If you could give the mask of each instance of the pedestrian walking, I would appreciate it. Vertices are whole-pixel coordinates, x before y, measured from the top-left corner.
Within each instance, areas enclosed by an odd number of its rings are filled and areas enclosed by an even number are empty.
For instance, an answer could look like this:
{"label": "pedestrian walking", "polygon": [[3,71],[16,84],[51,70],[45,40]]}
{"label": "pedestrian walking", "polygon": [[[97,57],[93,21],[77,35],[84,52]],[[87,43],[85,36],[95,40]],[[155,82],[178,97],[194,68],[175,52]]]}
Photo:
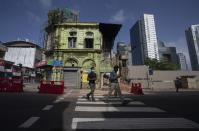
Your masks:
{"label": "pedestrian walking", "polygon": [[81,76],[80,89],[82,89],[82,84],[83,78],[82,74],[83,76],[83,71],[80,71]]}
{"label": "pedestrian walking", "polygon": [[180,91],[179,90],[180,87],[181,89],[182,84],[181,86],[181,81],[179,77],[176,77],[175,84],[176,92]]}
{"label": "pedestrian walking", "polygon": [[91,71],[88,75],[88,79],[89,83],[90,91],[87,95],[87,99],[90,100],[90,95],[91,97],[91,101],[95,101],[94,95],[95,87],[95,82],[97,78],[97,76],[95,72],[94,71],[94,67],[91,67]]}
{"label": "pedestrian walking", "polygon": [[121,76],[117,74],[119,66],[118,68],[118,66],[114,66],[114,70],[110,73],[110,79],[109,77],[110,83],[110,85],[107,97],[106,98],[107,103],[113,91],[115,91],[116,95],[118,95],[123,105],[124,103],[124,99],[121,92],[118,80],[118,78]]}

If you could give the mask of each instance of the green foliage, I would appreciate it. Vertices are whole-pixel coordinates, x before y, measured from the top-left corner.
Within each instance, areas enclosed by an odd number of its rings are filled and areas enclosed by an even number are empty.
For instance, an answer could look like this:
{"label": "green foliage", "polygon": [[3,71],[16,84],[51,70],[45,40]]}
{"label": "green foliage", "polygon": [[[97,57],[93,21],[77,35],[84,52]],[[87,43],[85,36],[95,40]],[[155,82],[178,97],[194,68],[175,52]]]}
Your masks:
{"label": "green foliage", "polygon": [[62,22],[63,20],[63,11],[62,10],[58,8],[59,9],[50,10],[48,14],[48,24],[50,25],[54,25]]}
{"label": "green foliage", "polygon": [[64,17],[63,12],[64,14],[63,10],[62,10],[58,8],[59,9],[50,10],[48,13],[48,26],[44,29],[48,32],[50,32],[54,30],[55,29],[55,25],[63,22]]}
{"label": "green foliage", "polygon": [[180,68],[179,65],[178,65],[171,63],[170,63],[166,61],[159,61],[156,59],[147,58],[145,61],[145,64],[149,66],[151,68],[155,70],[178,70]]}

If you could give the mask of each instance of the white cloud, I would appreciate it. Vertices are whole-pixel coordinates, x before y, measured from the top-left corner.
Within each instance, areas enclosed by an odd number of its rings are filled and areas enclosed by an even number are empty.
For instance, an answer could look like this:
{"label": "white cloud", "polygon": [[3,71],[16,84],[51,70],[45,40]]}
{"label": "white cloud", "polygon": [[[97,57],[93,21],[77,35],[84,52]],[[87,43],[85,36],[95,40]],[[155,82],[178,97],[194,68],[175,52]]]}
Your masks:
{"label": "white cloud", "polygon": [[190,58],[189,55],[188,48],[186,40],[186,39],[187,38],[181,37],[174,42],[168,42],[167,45],[168,46],[176,47],[177,53],[183,53],[186,57],[186,59],[189,70],[191,70]]}
{"label": "white cloud", "polygon": [[52,0],[39,0],[40,3],[43,8],[48,9],[52,7]]}
{"label": "white cloud", "polygon": [[125,10],[122,9],[118,10],[112,17],[111,15],[110,21],[112,22],[116,22],[123,23],[126,19],[127,18],[124,13],[124,11]]}
{"label": "white cloud", "polygon": [[30,11],[26,11],[26,14],[29,19],[34,22],[39,22],[37,23],[41,22],[41,18],[32,12]]}

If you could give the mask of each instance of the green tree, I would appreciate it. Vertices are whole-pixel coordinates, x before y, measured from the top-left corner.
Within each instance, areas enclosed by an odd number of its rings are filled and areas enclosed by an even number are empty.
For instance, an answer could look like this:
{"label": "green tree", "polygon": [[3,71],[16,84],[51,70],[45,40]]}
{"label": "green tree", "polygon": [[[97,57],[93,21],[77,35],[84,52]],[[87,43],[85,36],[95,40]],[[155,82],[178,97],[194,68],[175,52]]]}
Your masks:
{"label": "green tree", "polygon": [[171,63],[170,63],[166,61],[159,61],[156,59],[147,58],[145,61],[145,64],[149,66],[151,68],[155,70],[178,70],[179,69],[179,65],[178,65]]}
{"label": "green tree", "polygon": [[151,68],[153,69],[157,69],[158,67],[158,60],[156,59],[147,58],[145,61],[145,65],[147,65]]}

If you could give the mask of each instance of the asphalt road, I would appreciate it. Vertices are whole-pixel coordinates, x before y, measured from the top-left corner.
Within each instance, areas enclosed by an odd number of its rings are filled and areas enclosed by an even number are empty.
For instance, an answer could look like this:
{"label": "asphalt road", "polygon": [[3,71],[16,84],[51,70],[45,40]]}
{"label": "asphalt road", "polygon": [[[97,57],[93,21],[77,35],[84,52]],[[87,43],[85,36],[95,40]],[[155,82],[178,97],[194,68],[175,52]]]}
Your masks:
{"label": "asphalt road", "polygon": [[158,107],[158,108],[166,110],[168,112],[177,116],[186,118],[194,121],[198,123],[199,123],[199,91],[181,91],[177,93],[175,92],[160,92],[152,93],[142,96],[134,96],[133,98],[136,100],[142,101],[148,105]]}
{"label": "asphalt road", "polygon": [[[127,120],[132,121],[143,121],[143,118],[150,118],[149,120],[153,122],[154,118],[159,118],[156,120],[164,121],[168,118],[176,118],[173,120],[187,120],[197,124],[199,123],[199,92],[186,91],[177,93],[173,92],[159,92],[153,93],[151,92],[141,96],[135,95],[126,95],[126,98],[130,98],[132,103],[124,106],[120,104],[111,104],[111,100],[109,104],[103,102],[103,100],[98,99],[96,103],[87,103],[87,99],[77,99],[82,94],[79,94],[79,90],[67,90],[65,94],[61,95],[47,94],[39,94],[35,92],[15,93],[0,93],[0,131],[9,131],[13,130],[18,131],[63,131],[77,130],[81,131],[90,130],[103,130],[104,128],[107,130],[124,130],[117,128],[117,124]],[[199,128],[174,128],[174,129],[168,126],[168,128],[147,128],[148,126],[145,128],[139,128],[134,127],[131,129],[126,128],[126,130],[137,130],[144,131],[153,130],[157,131],[158,130],[170,131],[178,130],[193,131],[199,130]],[[101,122],[91,122],[93,123],[85,122],[80,122],[83,120],[85,121],[102,119],[106,119],[106,123]],[[129,126],[127,121],[126,123],[120,126],[121,128],[126,124]],[[101,129],[97,129],[97,125],[101,125]],[[137,106],[139,110],[145,109],[142,111],[136,111]],[[185,121],[185,127],[187,127],[186,124],[190,124]],[[140,123],[144,126],[144,123]],[[116,99],[116,103],[118,102]],[[147,112],[146,107],[148,110]],[[176,126],[175,124],[172,125]]]}

